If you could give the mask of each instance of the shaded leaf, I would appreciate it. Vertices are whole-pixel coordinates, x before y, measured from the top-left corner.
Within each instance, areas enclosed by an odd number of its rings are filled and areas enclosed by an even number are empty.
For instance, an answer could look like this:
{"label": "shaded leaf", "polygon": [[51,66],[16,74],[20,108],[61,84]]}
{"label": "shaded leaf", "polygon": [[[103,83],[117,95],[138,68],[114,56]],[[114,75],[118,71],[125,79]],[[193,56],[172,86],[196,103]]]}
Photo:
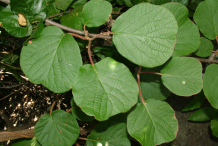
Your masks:
{"label": "shaded leaf", "polygon": [[34,136],[32,139],[21,139],[15,140],[12,144],[12,146],[42,146],[40,144]]}
{"label": "shaded leaf", "polygon": [[85,5],[87,2],[87,0],[76,0],[77,1],[73,2],[73,5],[71,7],[75,8],[80,5]]}
{"label": "shaded leaf", "polygon": [[163,78],[161,78],[164,85],[172,92],[180,96],[190,96],[194,94],[196,94],[200,92],[203,86],[202,79],[202,66],[201,64],[197,59],[185,57],[173,57],[165,66],[161,71],[162,77]]}
{"label": "shaded leaf", "polygon": [[137,140],[144,146],[154,146],[158,144],[162,144],[163,143],[172,141],[176,136],[178,129],[178,124],[176,119],[174,113],[173,109],[165,102],[157,100],[152,99],[148,99],[145,105],[141,104],[143,103],[138,103],[133,111],[128,115],[127,120],[127,129],[129,134]]}
{"label": "shaded leaf", "polygon": [[188,118],[188,120],[193,121],[206,121],[211,120],[213,119],[214,109],[215,108],[209,107],[206,107],[202,108],[198,110]]}
{"label": "shaded leaf", "polygon": [[175,40],[175,36],[177,32],[177,23],[172,13],[167,10],[167,9],[160,6],[156,6],[148,3],[143,3],[135,6],[131,8],[117,18],[114,23],[112,27],[112,32],[114,32],[113,41],[118,50],[120,54],[128,59],[133,62],[141,66],[149,67],[153,67],[158,66],[164,63],[172,56]]}
{"label": "shaded leaf", "polygon": [[70,5],[73,1],[74,0],[56,0],[56,5],[58,9],[65,11]]}
{"label": "shaded leaf", "polygon": [[95,66],[89,65],[84,65],[80,68],[78,76],[76,81],[72,89],[75,103],[87,114],[91,116],[94,115],[96,119],[101,120],[99,121],[107,120],[109,117],[119,113],[128,111],[137,101],[138,93],[138,87],[136,82],[132,75],[126,66],[116,61],[111,58],[107,57],[102,60],[94,65]]}
{"label": "shaded leaf", "polygon": [[213,49],[213,45],[212,42],[207,39],[203,37],[201,37],[200,40],[200,45],[198,49],[195,53],[195,55],[199,56],[200,57],[206,57],[210,56]]}
{"label": "shaded leaf", "polygon": [[216,64],[212,64],[208,66],[207,66],[203,79],[203,90],[206,97],[210,103],[213,107],[218,109],[218,89],[217,91],[218,83],[218,65]]}
{"label": "shaded leaf", "polygon": [[53,112],[52,113],[51,115],[47,114],[43,115],[37,123],[34,130],[35,132],[35,136],[40,143],[41,145],[64,146],[72,146],[72,144],[74,144],[78,137],[80,132],[78,124],[74,116],[69,113],[66,112],[61,110],[57,110]]}
{"label": "shaded leaf", "polygon": [[40,84],[41,83],[52,91],[58,93],[62,93],[68,91],[72,86],[72,84],[78,72],[80,67],[82,64],[82,60],[80,55],[80,51],[78,45],[72,36],[68,34],[64,34],[62,30],[58,28],[53,26],[45,27],[41,33],[41,36],[37,39],[32,40],[32,44],[28,44],[28,46],[23,46],[21,53],[21,58],[20,63],[23,71],[30,81],[36,84]]}
{"label": "shaded leaf", "polygon": [[197,50],[200,44],[200,36],[198,28],[188,17],[188,10],[184,5],[177,3],[168,3],[163,5],[161,5],[171,11],[174,15],[178,23],[178,32],[176,36],[177,41],[176,42],[174,53],[173,55],[176,56],[180,56],[187,55]]}
{"label": "shaded leaf", "polygon": [[218,119],[215,119],[211,120],[211,129],[214,136],[218,137]]}

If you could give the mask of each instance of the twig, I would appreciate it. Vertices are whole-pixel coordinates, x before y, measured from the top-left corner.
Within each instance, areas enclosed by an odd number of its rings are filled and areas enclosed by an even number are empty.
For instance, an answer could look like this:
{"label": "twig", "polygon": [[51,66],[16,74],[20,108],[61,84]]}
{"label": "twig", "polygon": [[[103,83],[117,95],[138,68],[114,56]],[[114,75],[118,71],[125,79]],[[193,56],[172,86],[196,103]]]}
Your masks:
{"label": "twig", "polygon": [[6,114],[5,116],[4,110],[0,110],[0,115],[2,118],[6,123],[8,127],[8,129],[12,129],[13,128],[13,124],[8,118]]}
{"label": "twig", "polygon": [[89,139],[80,137],[78,139],[87,141]]}
{"label": "twig", "polygon": [[5,4],[10,4],[10,0],[0,0],[2,2],[7,3]]}
{"label": "twig", "polygon": [[0,99],[0,101],[8,97],[21,90],[23,87],[22,87],[17,90],[4,97]]}
{"label": "twig", "polygon": [[86,38],[77,34],[71,33],[67,33],[73,36],[77,37],[81,39],[86,40]]}
{"label": "twig", "polygon": [[61,16],[60,15],[68,13],[72,11],[73,10],[69,10],[69,11],[62,12],[54,15],[52,15],[46,18],[49,19],[57,16]]}
{"label": "twig", "polygon": [[201,58],[192,57],[196,59],[197,59],[201,62],[212,63],[217,63],[218,65],[218,60],[213,60]]}
{"label": "twig", "polygon": [[140,74],[145,73],[149,73],[154,74],[161,75],[163,74],[155,72],[143,71],[145,72],[140,72]]}
{"label": "twig", "polygon": [[6,66],[11,67],[11,68],[21,70],[21,69],[10,65],[6,64],[2,62],[0,63]]}
{"label": "twig", "polygon": [[71,108],[67,110],[67,114],[68,113],[73,109]]}
{"label": "twig", "polygon": [[89,40],[88,49],[88,53],[91,65],[94,66],[94,65],[91,55],[91,40]]}
{"label": "twig", "polygon": [[50,116],[52,113],[53,108],[55,104],[55,103],[59,101],[59,94],[58,96],[53,103],[50,110]]}
{"label": "twig", "polygon": [[21,85],[22,84],[19,84],[17,85],[6,86],[0,87],[0,89],[9,89],[17,87]]}
{"label": "twig", "polygon": [[145,105],[145,102],[142,95],[140,85],[140,78],[141,66],[140,66],[137,74],[138,82],[139,92],[142,103]]}

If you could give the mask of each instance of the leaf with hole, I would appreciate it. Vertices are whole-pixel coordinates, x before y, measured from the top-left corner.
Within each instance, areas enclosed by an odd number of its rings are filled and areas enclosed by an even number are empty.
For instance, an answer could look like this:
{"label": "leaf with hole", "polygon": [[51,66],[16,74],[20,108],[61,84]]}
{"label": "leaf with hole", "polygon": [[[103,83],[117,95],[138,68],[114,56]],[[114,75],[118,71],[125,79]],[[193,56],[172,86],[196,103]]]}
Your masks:
{"label": "leaf with hole", "polygon": [[50,26],[43,29],[39,38],[32,40],[32,44],[27,44],[29,45],[23,47],[21,53],[21,58],[20,62],[22,70],[32,83],[38,84],[42,83],[46,87],[52,91],[58,93],[62,93],[68,91],[72,86],[72,84],[78,72],[80,67],[82,64],[82,60],[80,55],[80,51],[78,45],[72,36],[68,34],[64,34],[62,30],[54,26]]}
{"label": "leaf with hole", "polygon": [[161,5],[171,11],[174,15],[178,23],[178,32],[176,36],[177,41],[176,42],[175,48],[173,56],[180,56],[187,55],[197,50],[200,44],[200,36],[198,28],[188,17],[188,10],[184,5],[177,3],[168,3],[163,5]]}
{"label": "leaf with hole", "polygon": [[210,103],[214,108],[218,109],[218,89],[217,91],[218,83],[218,65],[216,64],[210,64],[212,65],[207,66],[203,79],[203,90],[206,97]]}
{"label": "leaf with hole", "polygon": [[128,138],[127,139],[127,135],[126,124],[124,123],[118,123],[110,121],[105,121],[98,124],[87,138],[86,144],[88,145],[86,146],[131,146],[131,144]]}
{"label": "leaf with hole", "polygon": [[88,2],[84,5],[82,16],[83,18],[83,24],[84,24],[89,27],[97,27],[104,24],[107,20],[112,11],[112,7],[110,3],[106,1],[102,0],[92,0]]}
{"label": "leaf with hole", "polygon": [[202,66],[201,64],[197,59],[185,57],[173,57],[165,66],[161,71],[162,77],[163,78],[161,78],[164,85],[172,92],[180,96],[190,96],[194,94],[196,94],[200,92],[203,86],[202,79]]}
{"label": "leaf with hole", "polygon": [[91,116],[95,116],[96,119],[101,121],[106,120],[111,116],[115,115],[119,113],[128,111],[137,101],[138,97],[138,87],[136,81],[133,77],[131,73],[125,65],[116,61],[108,57],[103,59],[99,62],[94,65],[95,66],[89,65],[84,65],[80,68],[78,76],[72,89],[73,94],[75,103],[87,114]]}
{"label": "leaf with hole", "polygon": [[132,112],[128,115],[127,120],[127,129],[129,134],[142,144],[142,146],[153,146],[167,142],[169,142],[176,138],[178,127],[177,119],[175,118],[175,114],[172,108],[165,102],[157,100],[152,99],[148,99],[144,105],[142,103],[138,103]]}
{"label": "leaf with hole", "polygon": [[43,145],[50,146],[48,145],[57,146],[71,146],[74,144],[78,137],[80,132],[78,124],[74,116],[69,113],[66,112],[61,110],[57,110],[53,112],[52,111],[52,115],[48,114],[43,115],[37,123],[34,130],[35,132],[35,136],[42,146]]}
{"label": "leaf with hole", "polygon": [[202,2],[198,5],[198,6],[195,12],[193,17],[195,22],[198,26],[200,30],[203,34],[206,37],[211,40],[214,40],[217,36],[218,38],[218,10],[217,12],[218,5],[218,1],[216,0],[207,0]]}
{"label": "leaf with hole", "polygon": [[146,67],[153,67],[158,66],[163,64],[172,56],[175,43],[176,42],[175,37],[178,27],[175,18],[171,12],[165,8],[160,6],[153,5],[148,3],[143,3],[134,6],[118,17],[115,21],[112,27],[112,32],[114,33],[113,37],[113,41],[118,50],[120,54],[128,59],[134,63]]}

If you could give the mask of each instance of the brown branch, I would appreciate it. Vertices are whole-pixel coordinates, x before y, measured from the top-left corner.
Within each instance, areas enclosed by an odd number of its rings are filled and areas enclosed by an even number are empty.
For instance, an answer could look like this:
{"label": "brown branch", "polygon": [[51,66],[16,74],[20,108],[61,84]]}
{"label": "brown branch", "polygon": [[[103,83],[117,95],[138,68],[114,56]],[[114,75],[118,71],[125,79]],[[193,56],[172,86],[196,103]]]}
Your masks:
{"label": "brown branch", "polygon": [[218,65],[218,60],[213,60],[201,58],[192,57],[194,58],[200,61],[200,62],[213,63],[217,63]]}
{"label": "brown branch", "polygon": [[16,85],[6,86],[0,87],[0,89],[9,89],[17,87],[18,87],[22,84],[18,84]]}
{"label": "brown branch", "polygon": [[22,87],[17,90],[4,97],[0,99],[0,101],[8,97],[21,90],[23,87]]}
{"label": "brown branch", "polygon": [[88,49],[88,54],[90,61],[90,62],[93,67],[94,65],[91,55],[91,40],[89,40]]}
{"label": "brown branch", "polygon": [[137,74],[138,84],[140,97],[143,104],[145,104],[145,102],[142,95],[141,91],[140,82],[140,78],[141,66],[140,66]]}

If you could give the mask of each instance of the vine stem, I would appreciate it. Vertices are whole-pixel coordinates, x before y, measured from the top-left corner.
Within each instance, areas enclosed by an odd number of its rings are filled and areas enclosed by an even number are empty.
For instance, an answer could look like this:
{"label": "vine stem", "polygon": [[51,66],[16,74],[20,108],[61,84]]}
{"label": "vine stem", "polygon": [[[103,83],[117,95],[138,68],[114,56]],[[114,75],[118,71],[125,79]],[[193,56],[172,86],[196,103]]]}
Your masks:
{"label": "vine stem", "polygon": [[59,96],[58,96],[53,103],[50,110],[50,116],[52,114],[53,108],[55,104],[55,103],[59,101]]}
{"label": "vine stem", "polygon": [[143,104],[145,105],[146,103],[143,98],[141,91],[140,82],[140,76],[141,66],[140,66],[137,74],[138,84],[140,97]]}
{"label": "vine stem", "polygon": [[73,36],[77,37],[81,39],[86,40],[86,38],[77,34],[71,33],[67,33]]}
{"label": "vine stem", "polygon": [[161,75],[163,74],[155,72],[143,71],[145,72],[140,72],[140,74],[143,73],[149,73],[154,74]]}
{"label": "vine stem", "polygon": [[91,55],[91,40],[89,40],[88,49],[88,54],[90,61],[90,62],[93,67],[94,65]]}

